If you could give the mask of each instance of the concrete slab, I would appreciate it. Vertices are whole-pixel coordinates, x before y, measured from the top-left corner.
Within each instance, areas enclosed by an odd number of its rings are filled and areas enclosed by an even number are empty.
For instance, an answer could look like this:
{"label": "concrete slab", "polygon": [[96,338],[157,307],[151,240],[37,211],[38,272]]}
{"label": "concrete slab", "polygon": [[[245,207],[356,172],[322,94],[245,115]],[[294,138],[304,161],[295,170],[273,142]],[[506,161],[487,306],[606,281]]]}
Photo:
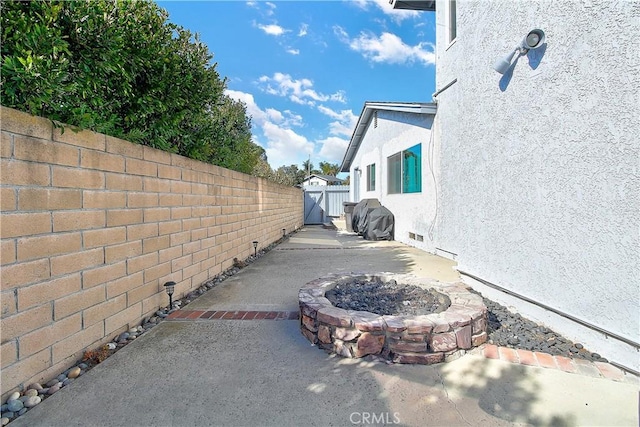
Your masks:
{"label": "concrete slab", "polygon": [[[188,320],[163,322],[13,422],[12,427],[33,426],[334,426],[395,424],[407,426],[606,425],[638,425],[638,385],[503,362],[469,354],[453,362],[431,366],[393,365],[359,359],[346,359],[328,354],[313,346],[300,334],[298,321],[280,320]],[[189,304],[185,309],[297,309],[297,292],[301,284],[328,273],[353,270],[415,272],[438,278],[450,277],[451,262],[389,242],[373,247],[331,230],[306,229],[233,277]]]}

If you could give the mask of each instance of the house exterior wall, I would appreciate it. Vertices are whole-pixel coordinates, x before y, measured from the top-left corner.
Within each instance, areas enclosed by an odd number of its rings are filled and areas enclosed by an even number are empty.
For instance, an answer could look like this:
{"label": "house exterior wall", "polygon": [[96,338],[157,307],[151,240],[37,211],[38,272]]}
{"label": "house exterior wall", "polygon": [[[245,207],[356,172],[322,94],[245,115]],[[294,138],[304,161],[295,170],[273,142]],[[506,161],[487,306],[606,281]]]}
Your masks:
{"label": "house exterior wall", "polygon": [[[429,237],[435,214],[436,195],[429,160],[429,149],[431,142],[431,131],[433,116],[420,114],[385,111],[377,111],[377,126],[374,126],[374,118],[371,122],[350,167],[351,178],[359,173],[356,168],[361,171],[359,179],[350,179],[350,193],[353,198],[356,193],[360,196],[359,200],[352,198],[353,203],[368,198],[377,198],[381,204],[391,211],[394,215],[395,240],[428,251],[433,251],[433,243]],[[422,144],[422,189],[421,193],[388,194],[387,181],[387,157],[418,144]],[[376,164],[375,191],[367,191],[367,165]],[[415,237],[410,237],[410,232]]]}
{"label": "house exterior wall", "polygon": [[[640,31],[640,4],[626,1],[590,2],[539,1],[523,3],[510,1],[457,1],[457,40],[449,44],[445,1],[437,4],[437,89],[457,78],[457,82],[437,96],[438,110],[435,126],[436,154],[440,204],[436,234],[436,246],[456,255],[460,270],[558,310],[636,343],[640,342],[640,232],[640,135],[638,88],[640,84],[637,35]],[[595,331],[516,298],[487,289],[516,309],[543,322],[610,359],[640,372],[640,361],[636,346]],[[533,28],[545,30],[547,46],[519,58],[517,64],[503,76],[492,69],[494,61],[506,55]]]}
{"label": "house exterior wall", "polygon": [[283,186],[258,178],[93,132],[53,129],[50,121],[0,106],[1,116],[1,228],[1,316],[0,320],[2,400],[12,391],[35,382],[46,382],[75,363],[86,349],[92,349],[134,326],[168,303],[163,284],[171,280],[177,282],[175,296],[179,298],[231,266],[234,258],[244,259],[254,253],[252,241],[258,240],[260,249],[279,239],[284,227],[289,232],[302,227],[303,201],[301,189]]}
{"label": "house exterior wall", "polygon": [[324,186],[329,185],[327,181],[321,178],[315,176],[308,179],[303,182],[303,185],[315,185]]}

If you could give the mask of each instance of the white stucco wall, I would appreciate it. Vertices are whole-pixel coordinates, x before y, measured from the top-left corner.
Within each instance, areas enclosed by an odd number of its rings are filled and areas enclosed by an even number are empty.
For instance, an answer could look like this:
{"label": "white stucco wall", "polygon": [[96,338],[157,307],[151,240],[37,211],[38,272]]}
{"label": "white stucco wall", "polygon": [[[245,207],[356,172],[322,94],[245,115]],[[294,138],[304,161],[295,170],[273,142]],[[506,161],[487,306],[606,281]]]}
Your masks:
{"label": "white stucco wall", "polygon": [[[359,179],[350,179],[350,194],[358,194],[354,187],[359,184],[360,199],[376,198],[394,214],[395,240],[428,251],[434,251],[434,246],[429,236],[436,210],[435,182],[432,176],[429,161],[429,149],[431,142],[431,131],[433,115],[394,112],[388,111],[378,111],[377,128],[370,124],[351,165],[350,173],[353,178],[358,167],[362,172]],[[422,144],[421,150],[422,160],[422,191],[418,193],[396,194],[387,194],[387,157],[418,144]],[[366,191],[367,177],[367,166],[376,163],[376,191]],[[413,233],[416,237],[410,238],[409,233]],[[418,239],[422,236],[422,242]]]}
{"label": "white stucco wall", "polygon": [[[438,111],[435,124],[437,170],[441,200],[436,231],[437,246],[457,254],[459,269],[638,343],[640,339],[640,183],[639,63],[640,3],[624,1],[551,1],[519,2],[508,1],[458,1],[457,41],[447,45],[444,3],[437,3],[437,89],[457,78],[457,82],[438,96]],[[508,303],[523,313],[528,312],[608,358],[640,372],[640,355],[635,347],[533,308],[514,298]],[[491,65],[506,54],[534,27],[546,31],[546,51],[520,57],[511,74],[499,75]]]}

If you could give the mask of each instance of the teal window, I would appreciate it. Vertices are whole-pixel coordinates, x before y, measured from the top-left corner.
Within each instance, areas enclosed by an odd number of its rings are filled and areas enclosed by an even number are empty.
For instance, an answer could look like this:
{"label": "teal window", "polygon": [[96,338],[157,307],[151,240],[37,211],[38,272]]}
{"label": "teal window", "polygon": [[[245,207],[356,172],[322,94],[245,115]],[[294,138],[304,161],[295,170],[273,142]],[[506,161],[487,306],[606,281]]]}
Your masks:
{"label": "teal window", "polygon": [[403,163],[402,167],[403,185],[403,193],[412,193],[421,192],[421,145],[419,144],[403,151]]}
{"label": "teal window", "polygon": [[376,177],[376,164],[372,164],[367,166],[367,191],[375,191]]}
{"label": "teal window", "polygon": [[411,193],[421,192],[422,171],[421,162],[421,143],[401,152],[388,157],[388,194]]}

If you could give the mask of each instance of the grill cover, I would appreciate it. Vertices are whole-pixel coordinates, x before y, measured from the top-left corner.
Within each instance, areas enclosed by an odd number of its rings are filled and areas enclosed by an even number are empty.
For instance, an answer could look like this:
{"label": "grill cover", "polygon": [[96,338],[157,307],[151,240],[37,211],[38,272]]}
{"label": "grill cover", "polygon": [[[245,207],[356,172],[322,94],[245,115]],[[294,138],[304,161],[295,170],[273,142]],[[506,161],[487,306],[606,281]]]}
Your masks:
{"label": "grill cover", "polygon": [[377,199],[363,199],[354,207],[352,217],[352,227],[354,231],[368,240],[393,240],[394,219],[393,215],[387,208],[383,207]]}

